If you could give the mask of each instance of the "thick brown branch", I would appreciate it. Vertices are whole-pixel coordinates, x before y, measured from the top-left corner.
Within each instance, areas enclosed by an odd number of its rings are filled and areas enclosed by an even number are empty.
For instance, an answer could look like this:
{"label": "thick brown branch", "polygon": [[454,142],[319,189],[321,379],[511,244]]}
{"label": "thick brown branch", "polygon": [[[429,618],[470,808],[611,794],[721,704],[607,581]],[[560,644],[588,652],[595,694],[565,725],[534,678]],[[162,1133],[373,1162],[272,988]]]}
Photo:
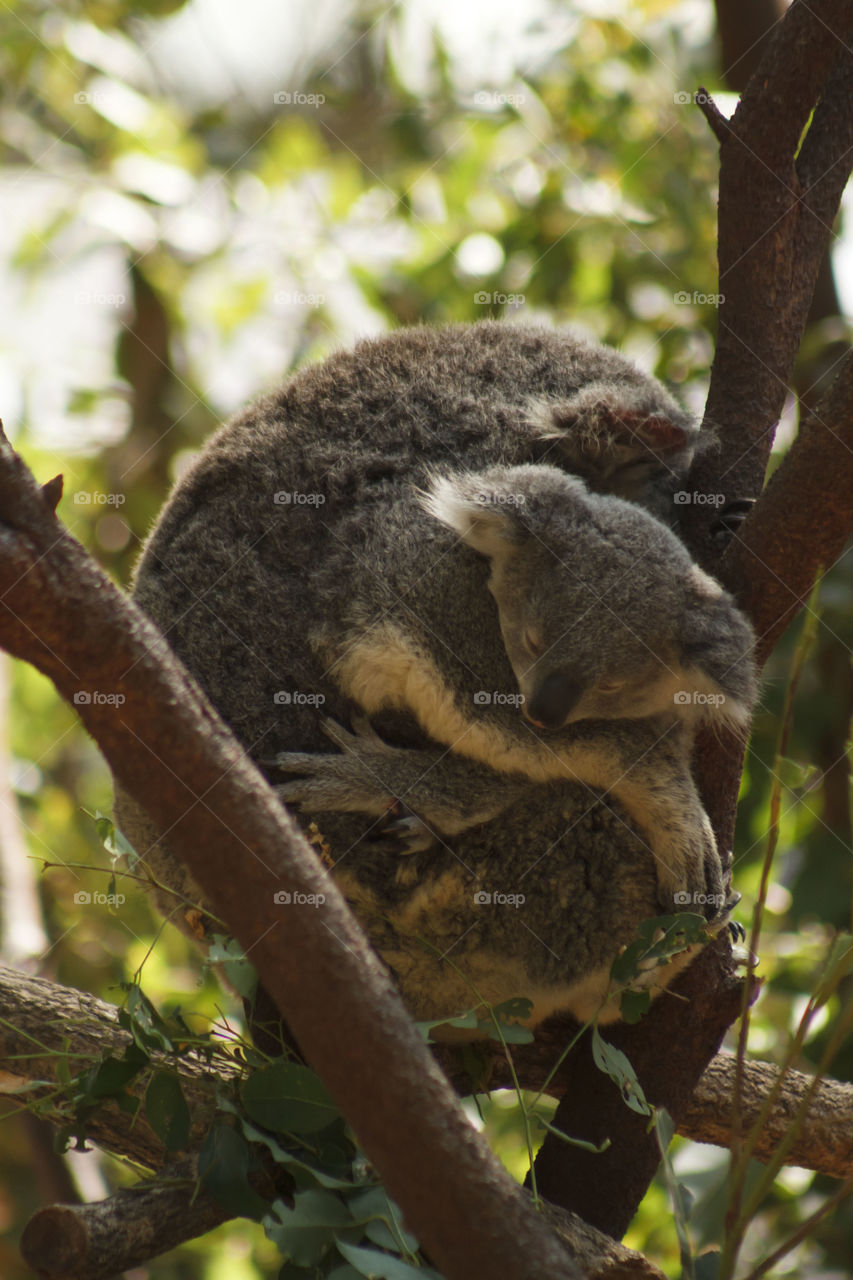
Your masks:
{"label": "thick brown branch", "polygon": [[[818,1084],[802,1129],[785,1156],[785,1163],[813,1170],[841,1179],[853,1175],[853,1085],[827,1079]],[[735,1075],[734,1055],[720,1054],[708,1065],[678,1130],[697,1141],[728,1147],[731,1140],[730,1118]],[[754,1154],[759,1161],[769,1160],[785,1137],[812,1081],[810,1077],[796,1070],[786,1074],[777,1103],[761,1128]],[[756,1123],[763,1102],[780,1075],[779,1068],[767,1063],[752,1061],[746,1064],[741,1109],[742,1122],[745,1129]]]}
{"label": "thick brown branch", "polygon": [[[721,146],[719,238],[719,290],[722,295],[717,346],[706,409],[706,423],[715,430],[721,453],[699,457],[688,487],[700,493],[722,493],[728,500],[760,493],[774,428],[784,403],[818,271],[851,162],[853,106],[847,84],[853,58],[845,41],[852,21],[846,0],[796,1],[773,32]],[[698,556],[708,559],[707,531],[714,514],[707,504],[691,509],[687,535]],[[800,157],[796,159],[801,136],[817,106]]]}
{"label": "thick brown branch", "polygon": [[36,1212],[27,1224],[21,1239],[21,1253],[25,1262],[45,1280],[108,1280],[216,1227],[232,1215],[206,1197],[194,1197],[193,1162],[172,1169],[172,1177],[122,1191],[99,1203],[79,1205],[54,1205]]}
{"label": "thick brown branch", "polygon": [[[35,664],[75,706],[126,791],[144,805],[249,955],[306,1054],[357,1133],[420,1240],[450,1280],[480,1273],[535,1278],[570,1275],[571,1263],[463,1115],[445,1079],[425,1049],[392,984],[331,881],[300,834],[218,716],[146,618],[113,585],[56,520],[35,481],[3,437],[0,456],[0,641],[15,655]],[[273,896],[280,887],[305,897],[287,913],[286,930]],[[237,831],[244,854],[240,859],[240,893],[233,891]]]}
{"label": "thick brown branch", "polygon": [[[23,1095],[27,1102],[38,1102],[40,1114],[57,1127],[66,1126],[73,1117],[70,1105],[55,1088],[64,1061],[72,1075],[108,1052],[120,1057],[132,1037],[118,1025],[115,1007],[90,996],[0,965],[0,1058],[5,1064],[0,1090],[13,1097],[33,1081],[46,1082],[37,1092],[28,1087]],[[155,1183],[138,1194],[124,1192],[97,1206],[56,1205],[35,1215],[25,1234],[26,1256],[31,1265],[68,1278],[110,1276],[205,1232],[229,1216],[202,1194],[191,1198],[187,1191],[196,1178],[193,1161],[167,1169],[168,1191],[183,1208],[171,1217],[169,1231],[149,1242],[148,1229]],[[586,1276],[607,1280],[618,1275],[658,1278],[661,1273],[638,1254],[613,1242],[572,1214],[545,1205],[545,1219]],[[160,1169],[165,1154],[142,1114],[134,1116],[107,1100],[87,1117],[86,1134],[106,1150],[153,1170]],[[196,1148],[210,1124],[222,1083],[238,1075],[238,1068],[223,1057],[215,1058],[216,1072],[198,1055],[188,1052],[168,1061],[179,1076],[191,1117],[191,1146]],[[275,1166],[265,1170],[279,1195],[291,1186],[286,1167],[279,1185]],[[129,1094],[141,1099],[148,1079],[143,1074],[128,1085]],[[113,1240],[105,1238],[103,1223],[112,1223]],[[466,1076],[461,1087],[463,1094],[471,1088]],[[154,1223],[162,1221],[156,1208]],[[166,1056],[154,1054],[157,1064]],[[187,1186],[175,1186],[176,1177]]]}
{"label": "thick brown branch", "polygon": [[840,556],[853,526],[853,351],[845,359],[837,379],[812,415],[807,418],[785,459],[771,479],[762,498],[725,557],[726,577],[738,585],[739,595],[755,625],[758,638],[757,654],[760,662],[765,661],[783,632],[807,599],[820,569],[829,569]]}

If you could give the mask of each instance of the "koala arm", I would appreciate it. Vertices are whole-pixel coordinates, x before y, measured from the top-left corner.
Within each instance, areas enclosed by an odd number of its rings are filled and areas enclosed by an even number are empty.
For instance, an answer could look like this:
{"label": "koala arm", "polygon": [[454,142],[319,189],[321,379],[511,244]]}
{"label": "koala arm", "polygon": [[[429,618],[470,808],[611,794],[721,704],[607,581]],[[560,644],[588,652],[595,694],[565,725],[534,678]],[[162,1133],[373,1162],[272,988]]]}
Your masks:
{"label": "koala arm", "polygon": [[378,817],[388,814],[399,801],[416,812],[421,823],[406,818],[398,829],[408,835],[408,852],[432,844],[436,831],[449,836],[490,821],[530,789],[528,779],[497,774],[487,766],[444,749],[426,750],[397,748],[387,744],[362,720],[355,721],[356,733],[350,733],[334,721],[326,720],[322,728],[341,750],[341,754],[283,753],[270,762],[275,770],[306,775],[274,787],[281,800],[317,812],[362,812]]}
{"label": "koala arm", "polygon": [[[723,910],[726,901],[723,870],[710,824],[689,772],[689,739],[680,726],[662,725],[659,721],[582,723],[557,738],[546,753],[547,763],[534,780],[571,780],[612,794],[646,834],[657,870],[660,901],[667,911],[674,906],[700,910],[711,916]],[[324,727],[343,754],[282,753],[274,762],[275,769],[306,775],[275,787],[280,799],[314,812],[357,811],[380,817],[390,812],[395,801],[403,801],[417,816],[391,825],[390,832],[403,835],[406,853],[430,846],[437,832],[449,837],[493,819],[529,793],[533,779],[524,776],[521,756],[517,773],[500,772],[454,751],[391,748],[362,723],[354,735],[330,720]]]}

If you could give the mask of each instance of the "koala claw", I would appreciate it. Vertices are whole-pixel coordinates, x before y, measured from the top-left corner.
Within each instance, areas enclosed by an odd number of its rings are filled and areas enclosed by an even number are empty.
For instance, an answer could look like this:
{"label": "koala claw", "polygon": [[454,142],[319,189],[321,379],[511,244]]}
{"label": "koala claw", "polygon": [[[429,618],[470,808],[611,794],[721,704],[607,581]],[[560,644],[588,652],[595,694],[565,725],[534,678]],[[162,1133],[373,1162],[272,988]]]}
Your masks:
{"label": "koala claw", "polygon": [[396,852],[406,856],[431,848],[436,842],[435,835],[417,815],[409,812],[405,815],[393,817],[378,828],[372,838],[372,842],[396,845]]}
{"label": "koala claw", "polygon": [[739,921],[733,920],[726,921],[726,927],[730,934],[732,943],[736,945],[745,942],[746,938],[746,932],[745,928]]}

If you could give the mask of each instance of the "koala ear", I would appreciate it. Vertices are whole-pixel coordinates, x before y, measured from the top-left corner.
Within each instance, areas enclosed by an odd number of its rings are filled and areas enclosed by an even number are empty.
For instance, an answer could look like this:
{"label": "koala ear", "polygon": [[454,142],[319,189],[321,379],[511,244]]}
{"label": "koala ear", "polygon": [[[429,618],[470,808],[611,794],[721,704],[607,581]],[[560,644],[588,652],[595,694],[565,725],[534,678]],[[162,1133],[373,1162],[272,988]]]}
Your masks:
{"label": "koala ear", "polygon": [[681,661],[684,668],[691,671],[698,686],[715,697],[709,704],[716,720],[727,720],[734,729],[741,729],[748,723],[757,690],[753,657],[754,635],[750,625],[733,600],[715,580],[694,565],[688,575],[689,604],[681,633]]}
{"label": "koala ear", "polygon": [[593,458],[619,448],[624,448],[637,455],[649,454],[660,459],[679,454],[687,448],[689,441],[685,428],[664,414],[626,403],[629,394],[623,389],[593,383],[567,401],[541,403],[534,414],[540,438],[564,443],[569,450]]}
{"label": "koala ear", "polygon": [[437,478],[429,491],[422,495],[421,500],[424,509],[435,518],[456,532],[460,538],[475,550],[493,559],[504,559],[509,555],[513,544],[518,545],[527,536],[512,505],[500,496],[493,487],[474,476]]}

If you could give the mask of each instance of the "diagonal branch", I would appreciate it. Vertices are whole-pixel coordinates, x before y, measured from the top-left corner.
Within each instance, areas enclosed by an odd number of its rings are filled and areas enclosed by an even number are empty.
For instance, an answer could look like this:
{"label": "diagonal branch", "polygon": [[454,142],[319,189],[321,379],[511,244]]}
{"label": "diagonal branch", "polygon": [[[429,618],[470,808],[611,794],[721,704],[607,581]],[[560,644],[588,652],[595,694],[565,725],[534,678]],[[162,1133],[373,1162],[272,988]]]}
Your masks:
{"label": "diagonal branch", "polygon": [[[787,394],[818,271],[853,158],[853,57],[847,40],[853,25],[848,0],[796,0],[770,37],[760,62],[730,123],[720,149],[719,292],[724,295],[705,418],[720,447],[698,458],[687,487],[702,493],[720,492],[728,499],[757,495],[761,489],[774,431]],[[710,569],[707,534],[714,512],[707,504],[691,509],[686,535],[695,553]]]}
{"label": "diagonal branch", "polygon": [[[333,884],[275,796],[149,620],[125,598],[55,518],[56,484],[45,494],[0,433],[0,641],[13,655],[34,663],[75,707],[126,791],[144,805],[251,958],[306,1055],[349,1120],[416,1234],[449,1279],[496,1274],[533,1280],[575,1274],[565,1254],[464,1116],[447,1082],[425,1048],[390,981]],[[295,896],[284,930],[273,892],[284,885]],[[241,858],[239,892],[235,892],[235,830],[253,856]]]}

